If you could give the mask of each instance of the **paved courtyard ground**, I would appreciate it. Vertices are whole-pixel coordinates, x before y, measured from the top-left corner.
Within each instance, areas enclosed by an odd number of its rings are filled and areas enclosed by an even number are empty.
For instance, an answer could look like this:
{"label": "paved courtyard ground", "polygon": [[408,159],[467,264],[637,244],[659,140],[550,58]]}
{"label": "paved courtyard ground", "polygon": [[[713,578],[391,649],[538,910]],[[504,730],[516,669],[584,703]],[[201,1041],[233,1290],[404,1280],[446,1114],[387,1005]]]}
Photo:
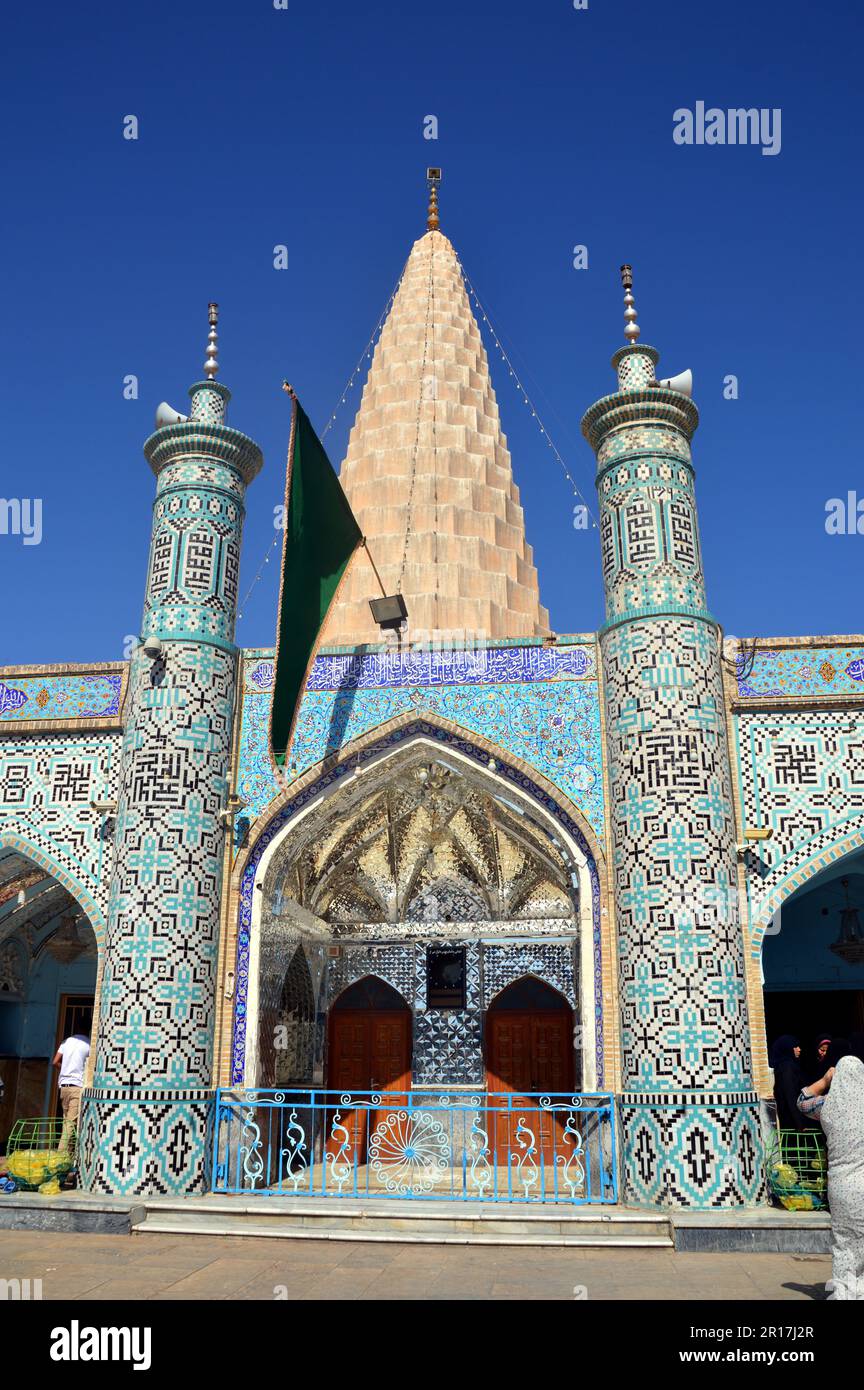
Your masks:
{"label": "paved courtyard ground", "polygon": [[822,1300],[831,1265],[828,1257],[767,1254],[704,1255],[663,1250],[619,1250],[420,1245],[206,1236],[139,1234],[123,1237],[0,1231],[0,1278],[41,1279],[43,1300],[148,1300],[399,1299],[406,1300],[643,1299]]}

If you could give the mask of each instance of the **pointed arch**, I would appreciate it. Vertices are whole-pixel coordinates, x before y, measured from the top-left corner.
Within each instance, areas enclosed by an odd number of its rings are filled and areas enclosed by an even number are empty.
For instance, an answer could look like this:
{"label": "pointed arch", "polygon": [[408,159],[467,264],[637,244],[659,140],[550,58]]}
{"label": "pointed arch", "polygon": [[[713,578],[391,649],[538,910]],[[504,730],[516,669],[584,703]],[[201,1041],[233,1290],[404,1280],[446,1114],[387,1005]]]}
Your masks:
{"label": "pointed arch", "polygon": [[825,869],[864,847],[864,816],[857,816],[835,828],[842,833],[834,842],[816,849],[810,857],[800,862],[800,853],[789,855],[765,881],[757,903],[751,902],[751,953],[756,960],[760,958],[765,937],[776,915],[786,901]]}
{"label": "pointed arch", "polygon": [[409,1002],[400,990],[392,983],[379,974],[366,971],[352,980],[346,980],[330,1002],[330,1013],[341,1010],[369,1007],[378,1010],[397,1010],[410,1007]]}
{"label": "pointed arch", "polygon": [[257,892],[277,844],[301,824],[304,817],[366,770],[420,744],[427,744],[435,757],[445,756],[470,767],[474,774],[487,779],[494,794],[546,821],[552,839],[566,847],[585,883],[580,897],[580,937],[586,1005],[584,1016],[597,1086],[602,1086],[605,1072],[605,1051],[602,961],[615,959],[610,928],[612,918],[607,905],[606,866],[594,832],[577,807],[534,768],[491,742],[425,710],[422,718],[412,713],[400,715],[320,762],[289,786],[271,805],[268,817],[256,826],[237,859],[232,875],[231,914],[237,926],[226,944],[229,959],[236,957],[234,971],[237,987],[232,1016],[225,1015],[225,1026],[232,1030],[230,1083],[241,1084],[246,1072],[250,980],[254,983],[258,966],[256,931],[261,915],[261,892]]}
{"label": "pointed arch", "polygon": [[75,877],[62,867],[49,848],[50,842],[37,843],[34,839],[10,831],[0,830],[0,850],[12,849],[31,860],[62,885],[76,901],[88,919],[95,935],[101,959],[106,937],[107,925],[102,911],[92,896]]}
{"label": "pointed arch", "polygon": [[[560,988],[533,971],[527,971],[497,988],[487,999],[487,1009],[527,1007],[537,1008],[566,1009],[572,1013],[572,1004]],[[523,1003],[521,999],[527,999],[530,992],[538,1002],[533,1004]]]}

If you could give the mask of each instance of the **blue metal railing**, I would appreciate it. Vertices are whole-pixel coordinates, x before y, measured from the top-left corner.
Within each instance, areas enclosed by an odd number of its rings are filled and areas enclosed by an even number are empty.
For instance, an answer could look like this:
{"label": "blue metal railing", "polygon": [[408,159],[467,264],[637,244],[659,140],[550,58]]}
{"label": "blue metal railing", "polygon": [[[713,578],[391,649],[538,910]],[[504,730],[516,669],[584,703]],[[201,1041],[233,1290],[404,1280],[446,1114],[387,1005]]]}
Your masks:
{"label": "blue metal railing", "polygon": [[213,1192],[287,1196],[415,1198],[495,1202],[610,1204],[618,1200],[614,1103],[611,1094],[508,1094],[414,1091],[394,1092],[259,1089],[249,1090],[222,1089],[217,1092],[213,1160]]}

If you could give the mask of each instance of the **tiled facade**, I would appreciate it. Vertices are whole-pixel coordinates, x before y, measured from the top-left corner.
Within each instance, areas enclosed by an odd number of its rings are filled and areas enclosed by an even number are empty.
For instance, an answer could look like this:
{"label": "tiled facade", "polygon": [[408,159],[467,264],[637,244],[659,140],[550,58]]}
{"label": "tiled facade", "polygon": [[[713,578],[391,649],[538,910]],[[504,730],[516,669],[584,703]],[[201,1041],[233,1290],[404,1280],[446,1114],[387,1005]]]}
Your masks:
{"label": "tiled facade", "polygon": [[[253,1016],[263,972],[300,971],[292,987],[308,1013],[309,1070],[323,1079],[326,1013],[343,988],[372,973],[391,985],[412,1009],[414,1076],[419,1087],[483,1087],[485,1015],[497,992],[528,975],[559,992],[589,1040],[575,1077],[617,1092],[623,1131],[623,1192],[630,1201],[700,1207],[752,1205],[764,1195],[757,1099],[768,1088],[759,969],[762,936],[778,906],[816,873],[864,844],[864,636],[726,642],[706,606],[690,444],[699,417],[689,398],[654,383],[654,349],[630,346],[615,355],[619,389],[590,408],[582,425],[595,450],[607,623],[598,635],[549,636],[484,354],[449,242],[436,231],[420,241],[377,354],[343,477],[370,529],[380,511],[382,566],[395,587],[407,523],[406,592],[420,631],[399,647],[367,642],[367,575],[353,574],[329,629],[330,642],[314,661],[286,773],[276,777],[267,745],[275,654],[233,645],[245,489],[262,463],[256,445],[223,422],[228,390],[212,380],[193,386],[191,420],[158,429],[145,446],[157,485],[141,635],[162,641],[164,661],[139,648],[128,663],[0,670],[0,871],[0,941],[6,974],[17,979],[12,908],[48,878],[58,880],[90,919],[100,951],[95,1076],[81,1120],[82,1181],[94,1192],[190,1194],[207,1190],[214,1087],[257,1083]],[[275,857],[313,817],[322,841],[337,832],[352,789],[422,757],[463,776],[564,866],[569,908],[496,915],[321,917],[299,900],[283,915]],[[423,964],[428,945],[460,939],[467,949],[467,1007],[453,1014],[428,1007]],[[388,506],[377,508],[377,456],[394,469]],[[462,841],[454,902],[479,863]],[[772,830],[771,840],[740,845],[751,827]],[[442,635],[442,629],[473,632],[473,644]]]}
{"label": "tiled facade", "polygon": [[613,866],[619,951],[625,1190],[636,1201],[688,1206],[747,1204],[760,1197],[758,1101],[753,1091],[743,952],[738,912],[735,822],[725,716],[719,628],[707,612],[688,445],[699,418],[689,399],[659,386],[648,390],[657,353],[640,345],[616,353],[620,391],[590,409],[582,429],[597,453],[607,623],[601,635],[606,703]]}

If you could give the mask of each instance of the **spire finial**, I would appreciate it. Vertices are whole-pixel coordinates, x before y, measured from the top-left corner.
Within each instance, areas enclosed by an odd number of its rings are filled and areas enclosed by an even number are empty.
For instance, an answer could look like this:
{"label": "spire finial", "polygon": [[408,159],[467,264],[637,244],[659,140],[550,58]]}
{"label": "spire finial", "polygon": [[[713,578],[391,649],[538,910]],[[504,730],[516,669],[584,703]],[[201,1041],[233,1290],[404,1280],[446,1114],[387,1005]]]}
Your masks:
{"label": "spire finial", "polygon": [[625,307],[625,325],[624,335],[630,346],[635,345],[639,338],[641,331],[637,322],[634,297],[632,292],[633,282],[632,266],[626,264],[621,266],[621,277],[622,285],[625,291],[624,299]]}
{"label": "spire finial", "polygon": [[441,169],[429,167],[427,171],[427,180],[429,187],[429,204],[427,220],[427,231],[436,231],[440,228],[438,205],[438,185],[441,179]]}
{"label": "spire finial", "polygon": [[208,313],[209,329],[207,347],[207,356],[204,366],[205,377],[210,380],[215,379],[219,369],[217,357],[218,348],[217,343],[218,338],[216,327],[218,320],[218,304],[211,301],[208,305]]}

